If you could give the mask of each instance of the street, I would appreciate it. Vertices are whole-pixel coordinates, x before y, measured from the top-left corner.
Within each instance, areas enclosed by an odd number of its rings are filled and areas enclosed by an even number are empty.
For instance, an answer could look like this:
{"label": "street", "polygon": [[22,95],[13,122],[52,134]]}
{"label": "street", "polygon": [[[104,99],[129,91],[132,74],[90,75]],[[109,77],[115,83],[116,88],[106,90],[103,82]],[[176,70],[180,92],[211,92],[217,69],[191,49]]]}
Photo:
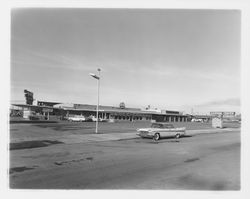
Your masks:
{"label": "street", "polygon": [[153,189],[176,190],[240,190],[240,130],[235,130],[230,132],[205,134],[191,136],[182,138],[178,140],[172,139],[164,139],[157,142],[147,139],[141,138],[122,140],[72,144],[56,144],[45,147],[10,151],[10,188],[47,189]]}

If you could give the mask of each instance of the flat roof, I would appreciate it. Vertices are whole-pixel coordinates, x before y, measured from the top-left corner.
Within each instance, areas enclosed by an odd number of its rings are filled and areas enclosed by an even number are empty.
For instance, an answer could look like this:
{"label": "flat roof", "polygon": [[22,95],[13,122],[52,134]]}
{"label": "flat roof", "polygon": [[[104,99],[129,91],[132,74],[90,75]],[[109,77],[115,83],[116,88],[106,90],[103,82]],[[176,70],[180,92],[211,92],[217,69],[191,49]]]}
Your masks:
{"label": "flat roof", "polygon": [[[178,114],[173,114],[159,113],[155,112],[138,110],[134,111],[135,110],[118,109],[113,110],[109,109],[106,110],[102,109],[97,110],[100,112],[117,113],[126,113],[143,114],[151,114],[158,115],[175,116],[185,116],[185,117],[188,115]],[[89,111],[96,112],[96,109],[82,109],[66,108],[62,108],[63,110],[76,111]]]}

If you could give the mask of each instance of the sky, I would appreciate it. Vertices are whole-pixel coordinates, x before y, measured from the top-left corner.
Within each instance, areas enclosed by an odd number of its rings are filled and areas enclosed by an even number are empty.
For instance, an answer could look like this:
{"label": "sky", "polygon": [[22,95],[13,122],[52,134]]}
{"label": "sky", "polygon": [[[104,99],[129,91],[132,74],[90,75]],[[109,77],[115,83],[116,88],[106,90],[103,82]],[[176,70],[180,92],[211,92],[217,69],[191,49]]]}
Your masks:
{"label": "sky", "polygon": [[30,9],[12,9],[11,16],[11,102],[24,102],[24,95],[23,90],[27,89],[33,92],[36,99],[41,100],[69,103],[97,104],[97,80],[91,77],[89,73],[97,73],[97,68],[101,68],[100,91],[100,104],[118,106],[120,102],[125,102],[126,107],[135,107],[144,108],[149,105],[154,108],[183,111],[187,113],[208,113],[212,111],[240,111],[240,25],[241,13],[237,10],[185,10],[163,9],[94,9],[58,8]]}

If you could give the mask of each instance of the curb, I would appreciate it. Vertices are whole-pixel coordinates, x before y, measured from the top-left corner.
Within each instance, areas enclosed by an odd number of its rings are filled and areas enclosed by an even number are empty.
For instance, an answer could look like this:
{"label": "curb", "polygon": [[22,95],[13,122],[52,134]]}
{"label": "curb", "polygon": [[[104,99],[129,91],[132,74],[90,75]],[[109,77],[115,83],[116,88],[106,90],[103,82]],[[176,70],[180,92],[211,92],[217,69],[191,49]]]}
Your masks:
{"label": "curb", "polygon": [[207,134],[222,133],[236,131],[238,131],[239,130],[240,132],[240,128],[228,128],[226,129],[211,129],[195,130],[188,130],[186,131],[186,135],[192,135],[190,136],[195,135]]}

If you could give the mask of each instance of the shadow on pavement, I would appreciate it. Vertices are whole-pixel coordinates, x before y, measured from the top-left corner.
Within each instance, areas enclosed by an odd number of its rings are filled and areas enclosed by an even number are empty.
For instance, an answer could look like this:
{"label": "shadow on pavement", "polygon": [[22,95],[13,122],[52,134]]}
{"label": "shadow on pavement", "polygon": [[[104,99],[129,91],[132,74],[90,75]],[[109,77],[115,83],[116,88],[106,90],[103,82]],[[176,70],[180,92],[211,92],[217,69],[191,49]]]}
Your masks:
{"label": "shadow on pavement", "polygon": [[50,140],[37,140],[35,141],[26,141],[15,143],[10,143],[10,148],[8,149],[13,150],[29,149],[32,148],[45,147],[55,144],[63,144],[63,142]]}

